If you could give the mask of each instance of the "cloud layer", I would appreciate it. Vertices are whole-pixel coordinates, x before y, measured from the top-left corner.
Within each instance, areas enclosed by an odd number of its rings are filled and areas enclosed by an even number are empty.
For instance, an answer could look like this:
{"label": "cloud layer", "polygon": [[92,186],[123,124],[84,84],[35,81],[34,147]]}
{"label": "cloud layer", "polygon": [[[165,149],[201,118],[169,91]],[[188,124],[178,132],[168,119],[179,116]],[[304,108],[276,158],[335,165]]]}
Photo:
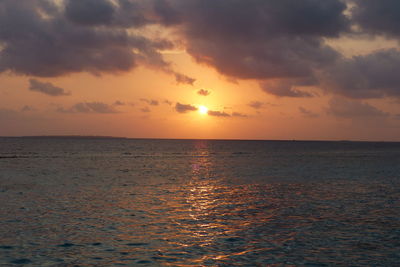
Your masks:
{"label": "cloud layer", "polygon": [[39,81],[34,79],[30,79],[29,82],[30,83],[29,90],[42,93],[51,96],[63,96],[70,95],[71,93],[67,91],[66,91],[62,88],[53,85],[53,84]]}
{"label": "cloud layer", "polygon": [[150,66],[175,75],[178,82],[185,83],[193,83],[194,79],[173,70],[170,63],[165,61],[160,51],[173,48],[173,44],[169,40],[154,38],[149,38],[134,31],[148,24],[155,23],[146,19],[142,13],[146,13],[146,7],[140,7],[136,1],[124,0],[111,1],[105,0],[66,0],[62,1],[40,0],[23,1],[3,0],[0,4],[0,22],[2,26],[0,30],[0,72],[9,71],[19,74],[43,77],[53,77],[78,72],[89,72],[94,74],[127,72],[141,64]]}
{"label": "cloud layer", "polygon": [[[176,24],[181,25],[181,32],[187,42],[187,52],[199,62],[212,66],[225,75],[238,79],[255,79],[259,81],[261,89],[266,93],[281,97],[312,97],[317,95],[299,88],[303,86],[312,86],[322,88],[327,92],[353,98],[372,98],[389,96],[400,97],[400,82],[394,73],[399,66],[398,59],[400,54],[397,48],[348,59],[325,42],[326,38],[334,39],[346,34],[354,34],[352,27],[357,25],[359,29],[357,34],[381,35],[400,38],[399,2],[395,0],[351,0],[347,1],[333,0],[324,1],[304,0],[293,1],[257,0],[242,1],[234,0],[228,2],[221,0],[210,1],[194,0],[183,1],[177,0],[170,0],[169,11],[164,13],[159,10],[160,17],[172,14],[170,10],[174,8],[177,17]],[[350,13],[344,12],[351,7]]]}
{"label": "cloud layer", "polygon": [[[230,0],[150,0],[146,1],[132,0],[33,0],[27,1],[1,0],[0,6],[0,71],[39,77],[51,77],[86,71],[94,74],[126,72],[143,65],[163,71],[173,76],[177,83],[194,84],[196,79],[174,70],[172,64],[164,58],[163,51],[183,47],[197,62],[211,66],[222,74],[235,79],[252,79],[258,81],[263,92],[280,97],[313,97],[317,95],[302,87],[322,88],[327,93],[362,99],[400,96],[400,80],[395,70],[400,67],[400,52],[397,47],[368,54],[347,58],[328,44],[327,39],[333,40],[344,36],[382,36],[398,40],[400,36],[399,0],[326,0],[322,1],[310,0]],[[148,33],[147,29],[154,26],[159,29],[169,28],[174,30],[174,40]],[[44,93],[49,90],[38,90]]]}

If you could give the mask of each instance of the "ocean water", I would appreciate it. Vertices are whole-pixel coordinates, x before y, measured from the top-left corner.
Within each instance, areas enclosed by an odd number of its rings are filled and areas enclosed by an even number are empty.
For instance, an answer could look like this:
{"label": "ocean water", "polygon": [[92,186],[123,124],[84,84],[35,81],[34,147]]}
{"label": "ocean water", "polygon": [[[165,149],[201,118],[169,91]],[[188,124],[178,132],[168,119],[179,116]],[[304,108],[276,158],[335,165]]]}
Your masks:
{"label": "ocean water", "polygon": [[0,138],[0,266],[324,266],[400,266],[400,143],[252,141],[172,140],[145,140],[98,138]]}

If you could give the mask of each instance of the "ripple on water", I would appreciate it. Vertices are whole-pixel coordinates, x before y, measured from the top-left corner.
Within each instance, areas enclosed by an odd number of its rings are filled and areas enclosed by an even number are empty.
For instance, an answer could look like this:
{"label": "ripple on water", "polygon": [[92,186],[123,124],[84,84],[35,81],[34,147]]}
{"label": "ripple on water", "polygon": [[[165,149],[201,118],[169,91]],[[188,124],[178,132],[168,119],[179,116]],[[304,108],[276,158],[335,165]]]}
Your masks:
{"label": "ripple on water", "polygon": [[32,262],[30,259],[22,258],[20,259],[15,259],[10,262],[10,263],[15,264],[28,264]]}

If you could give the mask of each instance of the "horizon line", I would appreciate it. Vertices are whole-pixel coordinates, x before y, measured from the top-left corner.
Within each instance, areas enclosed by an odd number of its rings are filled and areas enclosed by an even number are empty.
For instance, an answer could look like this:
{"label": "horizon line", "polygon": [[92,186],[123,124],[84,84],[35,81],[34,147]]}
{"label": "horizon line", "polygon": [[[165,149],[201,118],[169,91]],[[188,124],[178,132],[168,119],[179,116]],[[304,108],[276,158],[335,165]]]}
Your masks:
{"label": "horizon line", "polygon": [[140,140],[189,140],[187,141],[193,140],[216,141],[255,141],[278,142],[357,142],[380,143],[399,143],[400,141],[390,140],[360,140],[344,139],[340,140],[324,139],[249,139],[229,138],[225,139],[221,138],[168,138],[146,137],[128,137],[120,136],[86,135],[22,135],[20,136],[0,136],[0,138],[62,138],[91,139],[89,138],[98,139],[117,139]]}

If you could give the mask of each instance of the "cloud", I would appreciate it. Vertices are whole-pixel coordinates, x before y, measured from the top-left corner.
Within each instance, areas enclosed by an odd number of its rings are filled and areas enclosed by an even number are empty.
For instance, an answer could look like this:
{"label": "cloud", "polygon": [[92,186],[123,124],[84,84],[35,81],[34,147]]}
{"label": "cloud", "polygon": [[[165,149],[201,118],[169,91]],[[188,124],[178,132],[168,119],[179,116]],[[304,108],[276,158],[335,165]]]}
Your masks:
{"label": "cloud", "polygon": [[149,2],[130,0],[72,0],[56,1],[40,0],[24,1],[2,0],[0,4],[0,23],[3,27],[0,31],[0,72],[10,71],[17,74],[41,77],[53,77],[65,75],[70,73],[87,72],[97,75],[104,73],[118,73],[130,71],[140,65],[146,65],[176,76],[178,82],[194,83],[194,79],[177,72],[172,69],[171,63],[166,61],[160,52],[174,47],[173,42],[157,37],[146,37],[144,33],[138,32],[142,27],[156,23],[157,19],[152,19],[151,15],[153,7]]}
{"label": "cloud", "polygon": [[[61,10],[54,5],[51,9],[44,9],[42,4],[46,1],[19,1],[5,0],[0,2],[0,23],[7,26],[0,34],[0,40],[4,47],[0,54],[0,72],[9,70],[19,74],[47,77],[58,76],[70,73],[83,71],[95,73],[127,71],[136,66],[139,55],[132,52],[133,47],[143,51],[143,46],[146,42],[151,46],[152,42],[143,38],[128,35],[124,30],[111,30],[105,27],[101,29],[80,26],[72,23],[65,17]],[[68,4],[80,1],[68,1],[66,9],[68,11]],[[48,1],[48,5],[54,2]]]}
{"label": "cloud", "polygon": [[171,2],[167,0],[155,0],[153,1],[154,9],[154,13],[158,16],[159,22],[163,25],[169,26],[173,26],[181,23],[182,21],[182,17],[178,10],[172,6]]}
{"label": "cloud", "polygon": [[116,106],[122,106],[126,105],[126,103],[118,100],[114,102],[113,105]]}
{"label": "cloud", "polygon": [[28,105],[26,105],[22,107],[21,110],[23,112],[27,112],[36,111],[36,108],[33,107]]}
{"label": "cloud", "polygon": [[197,91],[197,94],[204,96],[207,96],[211,94],[211,92],[207,90],[203,89],[201,89]]}
{"label": "cloud", "polygon": [[153,106],[157,106],[159,105],[159,101],[151,99],[148,99],[142,98],[139,100]]}
{"label": "cloud", "polygon": [[106,0],[70,0],[66,2],[65,13],[66,17],[70,20],[76,23],[84,25],[106,25],[110,23],[113,19],[115,9],[111,2]]}
{"label": "cloud", "polygon": [[301,81],[297,83],[293,81],[287,80],[278,80],[280,81],[270,82],[266,82],[260,83],[260,86],[263,91],[269,94],[276,95],[274,96],[281,97],[314,97],[314,94],[299,90],[296,87],[296,85],[302,85]]}
{"label": "cloud", "polygon": [[[196,0],[184,1],[172,0],[163,2],[168,4],[166,9],[160,8],[155,12],[162,18],[169,18],[169,25],[178,25],[182,35],[186,40],[186,50],[196,61],[213,67],[221,73],[234,79],[257,79],[264,92],[280,97],[313,97],[318,96],[304,87],[321,87],[327,92],[354,98],[366,98],[390,96],[399,97],[400,83],[393,74],[398,67],[398,51],[384,51],[348,59],[325,42],[327,38],[334,39],[351,32],[354,23],[358,23],[364,33],[383,34],[400,37],[400,20],[397,12],[399,5],[397,0],[354,0],[349,1],[333,0],[324,1],[306,0],[290,1],[256,0],[246,1],[234,0],[227,2],[223,0],[208,1]],[[350,7],[349,3],[355,4],[351,11],[352,16],[346,15],[345,10]],[[178,18],[173,21],[172,16]]]}
{"label": "cloud", "polygon": [[209,110],[208,113],[208,115],[218,117],[231,117],[231,115],[225,112],[221,111],[217,111]]}
{"label": "cloud", "polygon": [[[198,62],[212,67],[232,80],[247,79],[256,80],[264,92],[280,97],[310,97],[317,96],[306,87],[319,87],[327,92],[353,98],[400,97],[400,83],[394,71],[400,66],[400,52],[395,49],[380,51],[347,59],[325,40],[337,40],[357,27],[357,33],[387,36],[400,39],[399,1],[395,0],[280,0],[186,0],[151,0],[147,1],[133,0],[32,0],[28,1],[0,0],[0,71],[38,77],[56,77],[73,73],[86,72],[98,75],[105,73],[117,74],[130,71],[142,65],[162,71],[174,77],[178,84],[195,84],[196,79],[175,70],[173,64],[163,56],[163,52],[173,49],[183,49]],[[157,35],[147,29],[172,30],[175,35]],[[360,35],[352,34],[353,39]]]}
{"label": "cloud", "polygon": [[263,108],[264,108],[265,104],[265,103],[258,101],[253,101],[249,103],[248,106],[257,110]]}
{"label": "cloud", "polygon": [[350,23],[347,17],[343,13],[347,6],[341,1],[337,0],[318,1],[308,0],[289,1],[256,0],[248,1],[234,0],[228,2],[223,0],[207,1],[207,5],[201,0],[186,1],[174,0],[170,2],[180,16],[180,22],[182,33],[187,41],[187,52],[199,62],[213,66],[221,73],[231,77],[242,79],[278,79],[306,77],[313,76],[313,71],[334,61],[339,55],[336,51],[325,44],[323,40],[324,37],[337,37],[340,33],[348,31]]}
{"label": "cloud", "polygon": [[118,113],[118,111],[111,105],[105,104],[107,103],[97,102],[80,102],[82,103],[78,103],[67,109],[62,108],[62,107],[57,109],[58,112],[65,113],[94,113],[107,114]]}
{"label": "cloud", "polygon": [[315,118],[319,117],[319,114],[316,113],[310,110],[306,109],[302,107],[299,107],[299,110],[301,114],[305,117],[310,118]]}
{"label": "cloud", "polygon": [[71,93],[64,90],[63,88],[57,87],[50,83],[46,82],[41,82],[37,80],[33,79],[30,79],[29,82],[30,83],[29,90],[42,93],[51,96],[66,96],[71,94]]}
{"label": "cloud", "polygon": [[[350,1],[331,0],[325,1],[304,0],[294,1],[253,0],[249,1],[232,0],[228,2],[221,0],[210,1],[194,0],[187,1],[171,0],[165,13],[161,8],[156,11],[161,18],[168,14],[170,22],[172,14],[178,17],[172,25],[178,24],[187,44],[186,50],[196,61],[213,67],[221,73],[235,79],[257,79],[264,92],[280,97],[313,97],[318,96],[303,87],[313,86],[322,88],[329,93],[339,94],[355,98],[364,98],[388,96],[398,96],[400,84],[392,74],[397,67],[397,52],[374,53],[363,57],[368,68],[361,69],[362,57],[348,60],[324,41],[328,38],[334,39],[352,31],[351,27],[356,23],[360,24],[363,30],[369,31],[373,25],[374,33],[390,33],[397,36],[400,31],[400,21],[396,13],[399,4],[397,0],[355,0],[356,5],[351,12],[353,17],[344,14]],[[362,81],[376,78],[376,82],[368,81],[368,88],[350,89]],[[321,79],[321,73],[328,76],[332,70],[337,77],[333,77],[328,85],[326,79]],[[348,68],[359,76],[345,74]],[[383,64],[385,71],[379,71],[379,64]],[[368,67],[376,74],[371,76]],[[384,74],[389,78],[382,79]],[[369,16],[373,17],[371,22]]]}
{"label": "cloud", "polygon": [[380,110],[373,106],[369,104],[358,101],[353,101],[342,98],[333,98],[329,101],[329,105],[327,109],[327,113],[334,116],[342,118],[372,118],[370,117],[381,118],[387,117],[391,114]]}
{"label": "cloud", "polygon": [[268,106],[272,106],[274,107],[278,105],[276,104],[267,102],[255,101],[250,101],[252,102],[248,103],[248,106],[254,109],[258,110],[264,108],[268,105]]}
{"label": "cloud", "polygon": [[396,0],[352,0],[356,5],[352,9],[352,16],[354,20],[363,30],[372,34],[385,35],[395,37],[397,38],[400,37],[400,20],[399,16],[400,2]]}
{"label": "cloud", "polygon": [[217,111],[209,110],[208,113],[209,116],[217,117],[228,118],[234,118],[232,117],[241,118],[246,118],[249,116],[247,115],[242,113],[236,112],[232,112],[232,114],[227,113],[223,111]]}
{"label": "cloud", "polygon": [[[249,117],[245,114],[239,113],[238,112],[234,112],[231,114],[229,114],[223,111],[220,111],[208,110],[207,114],[210,116],[217,117],[223,117],[227,118],[232,117],[240,117],[244,118],[245,117]],[[192,105],[188,104],[182,104],[178,102],[177,104],[176,102],[175,110],[180,113],[185,113],[195,111],[199,110],[198,109],[198,108]]]}
{"label": "cloud", "polygon": [[141,108],[140,111],[146,113],[152,112],[150,111],[152,110],[148,107],[143,107],[145,108]]}
{"label": "cloud", "polygon": [[324,72],[320,76],[321,83],[327,91],[342,95],[351,98],[365,99],[370,98],[381,98],[385,96],[389,96],[400,97],[400,76],[397,71],[400,67],[400,51],[395,49],[390,49],[386,50],[381,50],[370,54],[359,56],[355,56],[349,59],[344,59],[339,61],[330,67]]}
{"label": "cloud", "polygon": [[[146,15],[150,12],[152,8],[151,1],[145,1],[147,2],[132,0],[65,0],[65,17],[67,17],[69,21],[73,22],[78,25],[89,26],[109,26],[119,28],[141,27],[149,24],[153,24],[157,22],[157,19]],[[169,6],[165,6],[166,9]]]}
{"label": "cloud", "polygon": [[246,118],[248,117],[248,115],[241,113],[237,112],[233,112],[231,116],[233,117],[237,117]]}
{"label": "cloud", "polygon": [[180,73],[175,73],[175,78],[177,83],[180,84],[186,84],[193,85],[196,80],[196,79],[190,77]]}
{"label": "cloud", "polygon": [[173,103],[172,102],[168,100],[164,100],[163,103],[169,105],[170,107]]}
{"label": "cloud", "polygon": [[175,110],[180,113],[186,113],[190,111],[194,111],[198,110],[198,108],[189,104],[182,104],[178,102],[175,106]]}

